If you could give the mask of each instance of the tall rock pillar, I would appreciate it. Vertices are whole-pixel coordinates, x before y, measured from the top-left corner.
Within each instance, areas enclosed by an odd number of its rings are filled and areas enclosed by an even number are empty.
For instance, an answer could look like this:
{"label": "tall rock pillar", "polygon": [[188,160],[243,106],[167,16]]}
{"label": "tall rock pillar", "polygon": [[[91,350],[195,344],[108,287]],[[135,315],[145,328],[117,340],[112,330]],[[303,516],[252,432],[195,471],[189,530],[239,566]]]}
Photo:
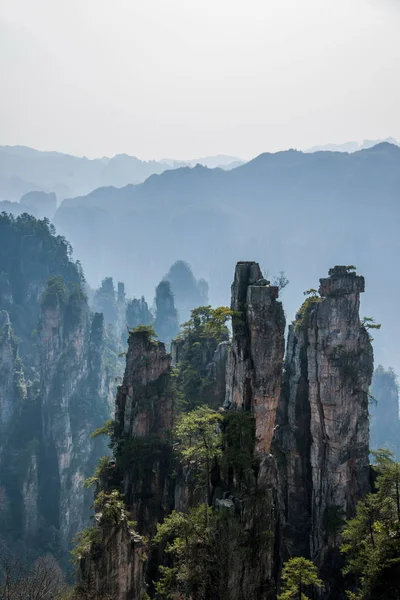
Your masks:
{"label": "tall rock pillar", "polygon": [[282,452],[280,473],[283,485],[286,508],[284,534],[286,549],[283,556],[298,555],[308,556],[322,567],[331,552],[337,552],[342,519],[354,516],[356,502],[369,491],[369,430],[368,399],[373,367],[373,354],[369,335],[359,318],[360,293],[364,291],[364,278],[356,275],[352,267],[335,267],[329,271],[329,277],[320,280],[319,294],[306,300],[289,330],[285,375],[286,379],[277,417],[276,446]]}
{"label": "tall rock pillar", "polygon": [[234,281],[232,287],[232,302],[231,306],[234,311],[232,347],[228,358],[226,399],[224,404],[225,408],[240,408],[252,411],[255,417],[256,433],[256,455],[269,454],[275,423],[275,417],[281,390],[283,357],[284,353],[284,339],[285,319],[282,305],[278,300],[278,289],[263,278],[258,262],[239,262],[236,267]]}

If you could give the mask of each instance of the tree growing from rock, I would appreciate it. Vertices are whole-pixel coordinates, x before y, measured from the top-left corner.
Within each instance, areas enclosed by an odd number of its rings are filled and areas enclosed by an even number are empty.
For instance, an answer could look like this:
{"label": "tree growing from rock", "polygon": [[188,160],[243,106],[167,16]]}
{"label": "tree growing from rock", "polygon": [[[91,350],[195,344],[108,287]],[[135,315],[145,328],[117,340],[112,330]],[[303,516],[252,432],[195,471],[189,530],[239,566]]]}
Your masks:
{"label": "tree growing from rock", "polygon": [[316,566],[309,560],[302,557],[295,557],[290,559],[285,563],[282,574],[282,591],[277,600],[311,600],[304,592],[309,588],[314,587],[321,588],[323,584],[321,580],[318,576],[318,572]]}

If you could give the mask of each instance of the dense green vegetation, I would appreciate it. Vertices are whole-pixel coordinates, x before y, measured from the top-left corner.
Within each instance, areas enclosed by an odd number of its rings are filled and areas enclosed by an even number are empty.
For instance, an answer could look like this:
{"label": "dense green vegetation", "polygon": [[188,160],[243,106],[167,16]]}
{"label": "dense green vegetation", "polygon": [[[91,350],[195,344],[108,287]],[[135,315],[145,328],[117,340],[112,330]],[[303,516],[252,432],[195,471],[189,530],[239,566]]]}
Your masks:
{"label": "dense green vegetation", "polygon": [[358,591],[349,594],[350,600],[392,600],[400,598],[400,463],[395,462],[390,452],[380,449],[375,455],[375,463],[374,468],[376,475],[375,489],[364,500],[359,502],[355,518],[348,522],[343,532],[343,540],[342,551],[346,558],[346,563],[345,573],[354,575],[358,581]]}
{"label": "dense green vegetation", "polygon": [[191,318],[183,325],[175,344],[177,355],[176,385],[180,400],[187,411],[201,404],[206,403],[212,405],[217,403],[213,403],[212,392],[212,383],[209,378],[209,373],[208,369],[219,343],[229,340],[229,330],[226,324],[232,315],[232,310],[224,306],[214,309],[209,306],[202,306],[191,311]]}
{"label": "dense green vegetation", "polygon": [[[2,213],[0,217],[0,314],[7,325],[0,327],[1,362],[0,367],[0,397],[5,393],[12,410],[6,427],[1,427],[0,458],[0,546],[5,546],[29,566],[42,554],[51,554],[66,571],[69,563],[68,548],[74,529],[79,523],[71,525],[71,535],[60,527],[65,516],[62,502],[79,479],[92,473],[99,457],[107,451],[101,439],[90,441],[87,433],[101,424],[111,414],[107,396],[114,371],[104,361],[104,323],[102,314],[91,315],[88,308],[83,271],[80,263],[72,261],[72,248],[62,235],[58,237],[47,219],[38,220],[26,214],[16,218]],[[83,519],[88,518],[92,492],[77,490],[79,509]],[[12,348],[12,363],[1,358],[7,358],[10,344]],[[14,383],[14,391],[7,385],[10,378]],[[74,497],[68,510],[74,511]],[[63,443],[68,444],[68,453],[64,452]],[[0,422],[5,415],[0,411]]]}

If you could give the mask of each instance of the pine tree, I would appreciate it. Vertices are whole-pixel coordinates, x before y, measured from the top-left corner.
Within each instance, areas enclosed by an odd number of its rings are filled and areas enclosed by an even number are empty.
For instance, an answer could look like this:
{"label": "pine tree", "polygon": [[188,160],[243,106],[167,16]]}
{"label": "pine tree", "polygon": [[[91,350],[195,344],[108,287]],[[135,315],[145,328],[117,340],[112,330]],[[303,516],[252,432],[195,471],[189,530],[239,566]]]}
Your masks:
{"label": "pine tree", "polygon": [[309,597],[303,592],[309,587],[313,586],[319,588],[323,586],[322,582],[318,577],[317,567],[309,560],[302,557],[295,557],[287,561],[284,566],[282,574],[282,579],[283,583],[282,588],[282,593],[278,596],[279,600],[309,600]]}

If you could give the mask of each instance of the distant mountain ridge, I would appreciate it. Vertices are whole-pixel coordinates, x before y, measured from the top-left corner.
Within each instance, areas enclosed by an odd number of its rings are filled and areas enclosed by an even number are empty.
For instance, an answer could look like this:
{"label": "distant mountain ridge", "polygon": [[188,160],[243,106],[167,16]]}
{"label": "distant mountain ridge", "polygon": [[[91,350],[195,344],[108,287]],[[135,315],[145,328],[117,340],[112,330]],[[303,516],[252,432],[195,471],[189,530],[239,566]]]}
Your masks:
{"label": "distant mountain ridge", "polygon": [[97,284],[106,274],[125,279],[130,294],[151,296],[156,284],[176,260],[189,261],[194,271],[210,282],[210,301],[214,305],[227,303],[226,291],[229,287],[234,264],[246,257],[261,257],[261,266],[273,275],[281,270],[286,271],[290,284],[284,296],[285,310],[291,319],[302,301],[305,281],[314,287],[320,273],[326,271],[331,264],[353,264],[368,277],[368,292],[363,300],[363,313],[382,323],[382,331],[375,334],[378,360],[387,366],[400,365],[398,345],[400,327],[397,317],[397,299],[400,295],[400,286],[390,267],[400,259],[399,229],[400,225],[400,147],[383,142],[370,149],[351,153],[327,152],[305,153],[294,150],[264,154],[230,171],[199,166],[170,170],[150,177],[143,183],[118,189],[112,187],[100,188],[87,195],[66,200],[59,207],[54,219],[57,230],[71,242],[76,256],[81,260],[90,283]]}
{"label": "distant mountain ridge", "polygon": [[104,186],[122,187],[128,184],[140,183],[153,174],[159,174],[168,169],[173,169],[200,163],[213,168],[219,166],[225,170],[243,163],[239,158],[222,155],[184,161],[165,160],[161,161],[144,161],[126,154],[119,154],[111,158],[107,157],[91,159],[51,151],[45,152],[22,146],[0,146],[0,200],[18,201],[23,194],[33,191],[55,192],[60,202],[65,198],[89,193],[94,189]]}
{"label": "distant mountain ridge", "polygon": [[395,145],[399,146],[400,143],[392,137],[381,140],[370,140],[366,139],[360,144],[355,141],[346,142],[342,144],[338,144],[330,143],[323,145],[315,146],[304,151],[310,153],[321,151],[327,151],[346,152],[350,153],[371,148],[381,143],[386,142]]}

